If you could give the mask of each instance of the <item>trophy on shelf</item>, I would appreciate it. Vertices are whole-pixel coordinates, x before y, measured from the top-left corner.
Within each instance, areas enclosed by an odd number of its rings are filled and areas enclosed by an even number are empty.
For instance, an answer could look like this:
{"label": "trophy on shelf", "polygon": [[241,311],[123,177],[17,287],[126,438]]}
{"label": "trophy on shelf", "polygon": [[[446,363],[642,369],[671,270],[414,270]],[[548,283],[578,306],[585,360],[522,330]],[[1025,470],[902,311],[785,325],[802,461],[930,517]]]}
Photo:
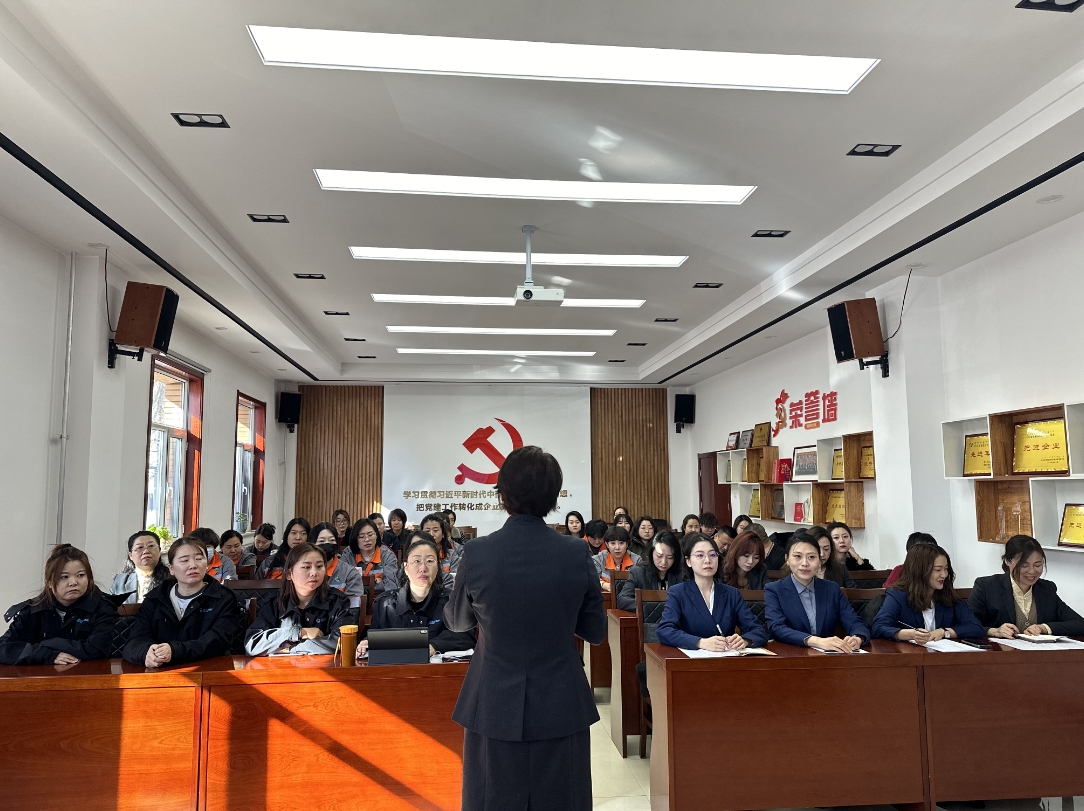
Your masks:
{"label": "trophy on shelf", "polygon": [[997,511],[998,519],[998,534],[995,539],[996,542],[1002,543],[1007,541],[1008,537],[1005,531],[1006,527],[1006,521],[1004,505],[998,505]]}
{"label": "trophy on shelf", "polygon": [[1013,505],[1012,512],[1017,520],[1017,530],[1016,535],[1022,535],[1022,506],[1020,502],[1018,502]]}

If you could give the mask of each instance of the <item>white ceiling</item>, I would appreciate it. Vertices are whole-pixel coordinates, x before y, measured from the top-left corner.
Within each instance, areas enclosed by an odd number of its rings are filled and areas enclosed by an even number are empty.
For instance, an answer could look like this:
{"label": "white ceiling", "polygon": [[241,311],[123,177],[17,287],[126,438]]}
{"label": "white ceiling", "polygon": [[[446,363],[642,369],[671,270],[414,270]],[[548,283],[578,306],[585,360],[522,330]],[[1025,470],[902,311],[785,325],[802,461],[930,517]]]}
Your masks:
{"label": "white ceiling", "polygon": [[[611,0],[590,3],[302,2],[295,0],[149,3],[129,0],[0,0],[0,129],[315,376],[331,380],[541,380],[655,383],[1084,150],[1084,15],[1017,10],[1014,0],[903,0],[873,4],[856,0],[704,0],[637,8]],[[877,57],[882,61],[850,95],[576,84],[264,67],[244,27],[248,24],[693,49]],[[577,180],[580,158],[594,160],[607,181],[752,184],[759,188],[741,207],[513,201],[320,191],[313,168]],[[647,299],[639,310],[512,308],[374,304],[369,293],[511,295],[523,269],[499,266],[360,261],[350,258],[349,245],[521,251],[521,226],[535,224],[534,250],[549,252],[688,254],[680,269],[537,268],[536,281],[566,276],[568,296]],[[1084,209],[1079,167],[831,298],[852,298],[919,261],[927,274],[941,273]],[[0,212],[64,250],[104,241],[122,265],[164,283],[167,276],[6,155],[0,157]],[[824,326],[824,301],[670,381],[677,385],[701,379]],[[506,327],[591,327],[617,330],[612,338],[389,335],[393,324]],[[231,350],[246,356],[258,343],[171,279],[182,298],[181,318]],[[594,358],[538,358],[521,365],[504,358],[400,356],[394,347],[589,350]],[[231,129],[181,129],[171,112],[222,113]],[[306,379],[267,351],[244,359],[279,378]],[[903,143],[890,159],[846,157],[858,142]],[[587,146],[596,125],[618,132],[623,142],[608,155]],[[247,213],[286,213],[290,225],[255,225]],[[751,239],[760,228],[789,229],[786,239]],[[293,273],[326,273],[327,281],[296,281]],[[1057,205],[1035,205],[1036,197],[1063,193]],[[701,281],[724,283],[720,290],[692,290]],[[350,317],[324,317],[323,310],[349,310]]]}

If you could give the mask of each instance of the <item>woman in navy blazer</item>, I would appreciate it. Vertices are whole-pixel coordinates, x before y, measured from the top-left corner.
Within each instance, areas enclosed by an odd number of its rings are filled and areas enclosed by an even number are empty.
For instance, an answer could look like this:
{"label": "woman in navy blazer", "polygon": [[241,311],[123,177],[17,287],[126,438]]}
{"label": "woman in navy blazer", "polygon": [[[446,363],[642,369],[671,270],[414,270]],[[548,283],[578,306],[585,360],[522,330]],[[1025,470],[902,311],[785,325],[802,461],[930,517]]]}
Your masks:
{"label": "woman in navy blazer", "polygon": [[718,548],[713,540],[699,533],[689,533],[685,538],[686,569],[692,573],[692,578],[669,589],[661,620],[657,626],[658,639],[662,644],[685,649],[701,649],[718,652],[743,649],[748,645],[756,647],[766,644],[768,637],[766,631],[750,610],[738,590],[715,580],[720,561]]}
{"label": "woman in navy blazer", "polygon": [[[819,544],[805,533],[796,533],[788,543],[786,563],[791,575],[780,580],[769,583],[764,590],[765,611],[769,632],[773,638],[788,644],[842,652],[855,652],[871,638],[870,630],[858,617],[840,588],[835,582],[815,577],[821,566]],[[800,592],[808,590],[812,591],[814,614],[812,625]],[[842,640],[834,634],[838,623],[843,626],[846,636]]]}
{"label": "woman in navy blazer", "polygon": [[954,576],[948,553],[938,545],[916,544],[907,554],[899,580],[886,593],[885,601],[874,620],[873,636],[901,641],[911,641],[921,644],[942,639],[973,638],[985,636],[985,631],[967,606],[953,591]]}

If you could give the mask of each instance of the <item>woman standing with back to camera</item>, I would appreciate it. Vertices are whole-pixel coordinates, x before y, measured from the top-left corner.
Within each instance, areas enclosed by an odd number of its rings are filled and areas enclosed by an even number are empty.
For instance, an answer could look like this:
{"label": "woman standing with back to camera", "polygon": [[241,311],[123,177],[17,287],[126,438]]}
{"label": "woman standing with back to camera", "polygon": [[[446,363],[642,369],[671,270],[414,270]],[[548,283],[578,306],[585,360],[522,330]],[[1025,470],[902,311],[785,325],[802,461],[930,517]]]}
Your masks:
{"label": "woman standing with back to camera", "polygon": [[451,599],[445,610],[445,626],[457,632],[480,629],[479,640],[452,718],[464,728],[462,811],[505,811],[510,808],[537,811],[589,811],[592,806],[590,727],[599,717],[573,637],[598,645],[606,635],[606,622],[599,581],[586,543],[547,528],[544,519],[556,506],[564,475],[555,458],[533,445],[514,450],[503,464],[496,483],[500,503],[510,516],[501,530],[465,545]]}

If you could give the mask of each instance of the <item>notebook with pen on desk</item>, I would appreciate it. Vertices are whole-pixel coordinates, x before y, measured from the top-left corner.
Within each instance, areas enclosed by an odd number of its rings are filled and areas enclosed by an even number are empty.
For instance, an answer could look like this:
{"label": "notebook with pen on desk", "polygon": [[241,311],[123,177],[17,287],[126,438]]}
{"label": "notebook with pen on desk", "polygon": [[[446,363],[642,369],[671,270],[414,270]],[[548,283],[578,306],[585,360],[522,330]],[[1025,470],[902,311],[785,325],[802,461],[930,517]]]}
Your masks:
{"label": "notebook with pen on desk", "polygon": [[739,650],[731,650],[718,652],[699,649],[683,649],[679,649],[690,658],[723,658],[745,656],[775,656],[775,653],[764,648],[746,648]]}

